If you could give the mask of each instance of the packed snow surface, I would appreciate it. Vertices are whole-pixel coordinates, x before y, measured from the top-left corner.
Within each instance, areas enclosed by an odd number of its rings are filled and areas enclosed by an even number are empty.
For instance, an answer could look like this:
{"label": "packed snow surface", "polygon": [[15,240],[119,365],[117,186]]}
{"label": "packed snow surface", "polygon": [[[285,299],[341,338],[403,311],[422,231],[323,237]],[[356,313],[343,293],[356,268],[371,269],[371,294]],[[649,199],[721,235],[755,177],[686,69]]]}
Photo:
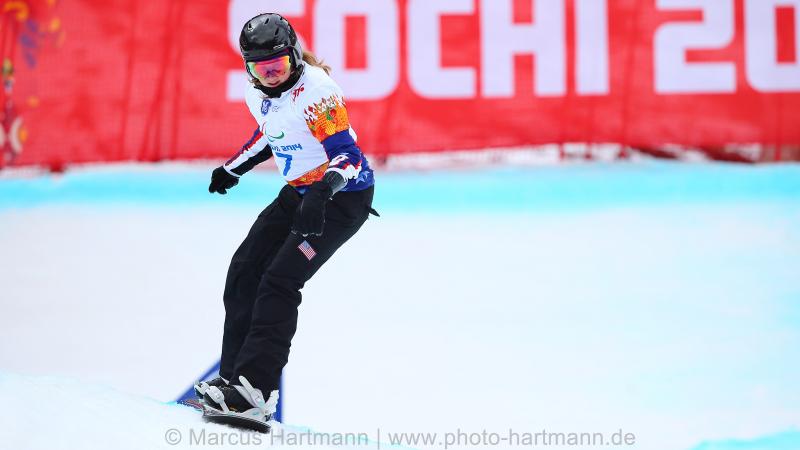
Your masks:
{"label": "packed snow surface", "polygon": [[[383,217],[373,218],[307,285],[283,390],[285,423],[327,432],[366,433],[375,447],[391,432],[481,433],[591,432],[635,434],[635,450],[797,450],[800,443],[800,167],[642,162],[416,174],[378,173],[375,206]],[[209,168],[161,166],[87,169],[56,177],[0,179],[0,250],[3,256],[0,326],[0,443],[14,449],[175,448],[164,443],[166,430],[177,427],[185,437],[193,425],[208,430],[194,411],[170,403],[218,358],[224,313],[221,298],[228,260],[255,218],[282,186],[278,176],[261,172],[248,174],[228,196],[210,196],[206,191]]]}
{"label": "packed snow surface", "polygon": [[130,395],[104,386],[85,383],[75,379],[51,377],[29,377],[10,374],[0,374],[0,394],[13,405],[28,405],[29,407],[3,408],[0,415],[3,426],[0,436],[5,449],[113,449],[118,450],[261,447],[280,448],[354,448],[377,447],[379,442],[371,442],[368,436],[322,433],[297,427],[286,426],[273,421],[271,433],[265,434],[204,422],[199,411],[176,403],[163,403],[152,399]]}

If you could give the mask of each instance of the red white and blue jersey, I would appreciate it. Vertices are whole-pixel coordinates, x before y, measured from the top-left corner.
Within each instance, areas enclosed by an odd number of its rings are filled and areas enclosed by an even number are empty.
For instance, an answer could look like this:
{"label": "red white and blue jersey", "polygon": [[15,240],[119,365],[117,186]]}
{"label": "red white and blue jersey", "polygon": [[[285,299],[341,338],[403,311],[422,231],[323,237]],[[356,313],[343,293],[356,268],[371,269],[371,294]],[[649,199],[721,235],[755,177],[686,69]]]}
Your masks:
{"label": "red white and blue jersey", "polygon": [[237,176],[233,171],[238,167],[245,167],[264,160],[270,149],[279,171],[288,183],[302,192],[308,186],[321,179],[326,172],[333,171],[339,173],[348,181],[342,191],[360,191],[374,185],[373,173],[366,158],[356,143],[357,136],[350,124],[341,89],[323,69],[306,64],[303,74],[294,86],[277,98],[267,97],[253,86],[248,84],[245,98],[248,108],[258,124],[255,133],[245,146],[224,165],[225,169]]}

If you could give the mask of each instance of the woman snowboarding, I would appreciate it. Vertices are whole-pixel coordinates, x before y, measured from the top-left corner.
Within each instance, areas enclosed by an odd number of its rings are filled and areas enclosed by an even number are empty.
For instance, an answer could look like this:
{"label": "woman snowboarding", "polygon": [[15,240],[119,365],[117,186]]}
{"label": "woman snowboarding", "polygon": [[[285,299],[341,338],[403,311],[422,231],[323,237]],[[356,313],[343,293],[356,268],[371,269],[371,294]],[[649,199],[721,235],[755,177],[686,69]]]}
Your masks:
{"label": "woman snowboarding", "polygon": [[250,80],[246,93],[246,104],[259,125],[251,139],[227,162],[213,171],[209,191],[224,194],[238,183],[240,177],[256,165],[274,156],[278,170],[287,182],[273,202],[262,211],[234,255],[228,271],[224,293],[225,319],[219,378],[196,384],[195,390],[205,403],[206,416],[222,417],[223,422],[249,421],[257,428],[268,430],[266,424],[275,410],[281,373],[288,360],[291,341],[295,334],[302,287],[314,274],[364,223],[371,212],[374,187],[373,171],[356,143],[356,135],[350,125],[341,89],[329,76],[330,69],[302,48],[290,23],[280,15],[269,13],[256,16],[245,24],[240,35],[240,48]]}

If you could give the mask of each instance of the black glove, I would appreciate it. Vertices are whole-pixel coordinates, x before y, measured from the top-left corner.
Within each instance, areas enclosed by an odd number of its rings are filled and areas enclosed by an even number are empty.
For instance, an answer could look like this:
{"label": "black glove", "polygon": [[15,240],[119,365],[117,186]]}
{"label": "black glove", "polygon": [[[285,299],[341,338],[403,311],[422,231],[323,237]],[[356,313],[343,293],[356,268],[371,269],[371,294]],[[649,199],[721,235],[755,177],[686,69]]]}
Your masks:
{"label": "black glove", "polygon": [[292,229],[293,233],[305,236],[311,235],[316,236],[322,236],[325,220],[325,206],[327,202],[333,194],[333,189],[330,184],[324,181],[317,181],[309,187],[295,213]]}
{"label": "black glove", "polygon": [[210,193],[218,193],[224,195],[226,194],[228,189],[230,189],[238,184],[239,179],[226,171],[223,166],[221,166],[213,170],[210,184],[208,189]]}

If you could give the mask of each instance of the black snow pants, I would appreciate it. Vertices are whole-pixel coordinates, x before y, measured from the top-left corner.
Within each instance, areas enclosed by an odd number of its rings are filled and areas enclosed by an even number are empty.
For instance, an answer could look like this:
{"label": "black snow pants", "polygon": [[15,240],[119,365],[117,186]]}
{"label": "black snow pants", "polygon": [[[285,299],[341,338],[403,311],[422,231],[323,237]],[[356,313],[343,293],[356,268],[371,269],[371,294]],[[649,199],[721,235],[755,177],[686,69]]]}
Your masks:
{"label": "black snow pants", "polygon": [[[326,221],[322,236],[302,236],[291,233],[294,212],[302,199],[295,189],[287,184],[275,199],[258,217],[232,259],[227,276],[224,294],[225,316],[220,375],[238,383],[238,377],[243,374],[253,386],[266,393],[278,388],[282,370],[288,360],[291,342],[296,330],[302,288],[320,267],[351,237],[359,230],[370,215],[374,186],[362,191],[337,193],[326,205]],[[352,267],[341,270],[353,271],[358,269]]]}

